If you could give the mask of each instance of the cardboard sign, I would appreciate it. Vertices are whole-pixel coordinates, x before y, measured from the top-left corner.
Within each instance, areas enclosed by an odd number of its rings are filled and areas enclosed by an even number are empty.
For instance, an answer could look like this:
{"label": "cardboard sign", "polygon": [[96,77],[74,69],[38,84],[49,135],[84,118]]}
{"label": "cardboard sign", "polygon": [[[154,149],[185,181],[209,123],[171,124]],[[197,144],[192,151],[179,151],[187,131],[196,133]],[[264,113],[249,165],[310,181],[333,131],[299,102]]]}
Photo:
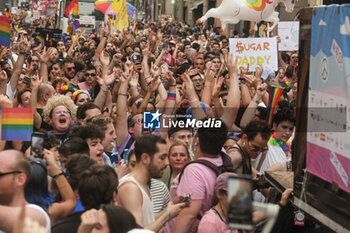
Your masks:
{"label": "cardboard sign", "polygon": [[79,22],[80,22],[81,27],[90,28],[95,28],[96,23],[95,16],[80,16]]}
{"label": "cardboard sign", "polygon": [[279,22],[278,25],[278,34],[281,40],[281,41],[278,46],[278,50],[281,51],[295,51],[299,49],[299,22],[290,21],[286,22]]}
{"label": "cardboard sign", "polygon": [[278,70],[277,47],[277,41],[275,37],[273,38],[229,38],[230,45],[229,43],[230,53],[234,54],[234,59],[238,58],[237,59],[237,66],[245,66],[249,65],[249,71],[255,71],[255,67],[261,64],[265,68],[267,68],[276,71]]}

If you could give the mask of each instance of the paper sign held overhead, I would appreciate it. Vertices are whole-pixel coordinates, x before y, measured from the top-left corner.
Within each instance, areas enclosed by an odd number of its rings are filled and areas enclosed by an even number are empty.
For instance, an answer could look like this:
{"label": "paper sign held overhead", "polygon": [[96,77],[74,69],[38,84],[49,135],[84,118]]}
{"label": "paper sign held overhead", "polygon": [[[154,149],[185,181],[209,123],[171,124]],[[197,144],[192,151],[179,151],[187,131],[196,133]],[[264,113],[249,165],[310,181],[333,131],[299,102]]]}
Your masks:
{"label": "paper sign held overhead", "polygon": [[299,22],[297,21],[288,21],[286,22],[279,22],[278,25],[278,34],[280,38],[281,42],[278,45],[278,50],[281,51],[295,51],[299,49]]}
{"label": "paper sign held overhead", "polygon": [[238,58],[237,59],[237,66],[245,66],[249,65],[249,71],[255,71],[255,67],[261,64],[265,68],[272,70],[277,71],[278,67],[277,52],[277,42],[276,38],[230,38],[229,42],[230,52],[234,55],[234,59]]}

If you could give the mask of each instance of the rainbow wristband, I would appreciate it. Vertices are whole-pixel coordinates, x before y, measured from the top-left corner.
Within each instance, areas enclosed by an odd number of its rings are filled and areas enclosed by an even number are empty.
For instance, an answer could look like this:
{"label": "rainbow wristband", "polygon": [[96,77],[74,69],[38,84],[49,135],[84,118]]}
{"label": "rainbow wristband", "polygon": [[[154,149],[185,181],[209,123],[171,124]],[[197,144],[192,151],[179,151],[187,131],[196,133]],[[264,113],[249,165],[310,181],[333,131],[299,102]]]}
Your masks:
{"label": "rainbow wristband", "polygon": [[176,94],[174,93],[168,93],[167,100],[176,100]]}

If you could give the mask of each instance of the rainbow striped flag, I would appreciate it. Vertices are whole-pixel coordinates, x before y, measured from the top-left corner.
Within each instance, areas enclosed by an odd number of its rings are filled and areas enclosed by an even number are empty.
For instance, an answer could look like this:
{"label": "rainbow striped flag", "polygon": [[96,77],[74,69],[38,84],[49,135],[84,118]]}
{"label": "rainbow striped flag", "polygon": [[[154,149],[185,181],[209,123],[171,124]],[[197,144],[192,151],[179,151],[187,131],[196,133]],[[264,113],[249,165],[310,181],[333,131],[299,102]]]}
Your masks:
{"label": "rainbow striped flag", "polygon": [[43,45],[44,41],[44,38],[41,36],[39,35],[35,37],[34,40],[36,42],[39,44],[42,43]]}
{"label": "rainbow striped flag", "polygon": [[70,4],[68,6],[65,11],[65,13],[69,20],[70,19],[73,17],[71,16],[76,17],[77,17],[79,13],[79,7],[78,0],[72,0]]}
{"label": "rainbow striped flag", "polygon": [[6,141],[31,141],[31,136],[33,132],[33,108],[3,108],[2,111],[1,137],[1,140]]}
{"label": "rainbow striped flag", "polygon": [[269,126],[272,126],[272,122],[275,109],[281,96],[283,89],[284,88],[280,85],[274,82],[270,82],[266,84],[270,85],[269,86],[269,99],[267,111],[267,122]]}
{"label": "rainbow striped flag", "polygon": [[135,38],[138,34],[138,30],[137,25],[138,24],[134,23],[133,28],[133,35]]}
{"label": "rainbow striped flag", "polygon": [[109,33],[108,40],[110,38],[112,26],[112,22],[111,18],[107,15],[105,15],[105,22],[107,26]]}
{"label": "rainbow striped flag", "polygon": [[9,19],[5,16],[0,16],[0,45],[10,48],[11,44],[11,28]]}
{"label": "rainbow striped flag", "polygon": [[17,25],[13,25],[13,30],[17,33],[19,33],[20,30]]}

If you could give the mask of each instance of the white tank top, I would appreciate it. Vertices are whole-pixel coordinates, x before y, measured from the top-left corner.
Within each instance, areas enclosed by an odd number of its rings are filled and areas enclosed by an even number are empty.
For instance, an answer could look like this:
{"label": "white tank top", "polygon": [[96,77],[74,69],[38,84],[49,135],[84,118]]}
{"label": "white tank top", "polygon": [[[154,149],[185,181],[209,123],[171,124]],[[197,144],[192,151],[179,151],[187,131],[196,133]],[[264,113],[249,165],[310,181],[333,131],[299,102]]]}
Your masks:
{"label": "white tank top", "polygon": [[[31,208],[39,211],[43,213],[41,214],[44,214],[46,222],[45,231],[47,233],[51,233],[51,226],[50,219],[48,215],[40,206],[33,204],[28,204],[27,203],[26,208]],[[0,230],[0,233],[6,233],[4,232]]]}
{"label": "white tank top", "polygon": [[148,195],[147,193],[136,180],[136,179],[131,176],[128,174],[120,179],[119,182],[119,186],[127,182],[132,182],[136,184],[141,191],[142,195],[142,209],[143,221],[143,225],[146,226],[152,224],[155,220],[154,214],[153,211],[153,205],[152,201]]}

